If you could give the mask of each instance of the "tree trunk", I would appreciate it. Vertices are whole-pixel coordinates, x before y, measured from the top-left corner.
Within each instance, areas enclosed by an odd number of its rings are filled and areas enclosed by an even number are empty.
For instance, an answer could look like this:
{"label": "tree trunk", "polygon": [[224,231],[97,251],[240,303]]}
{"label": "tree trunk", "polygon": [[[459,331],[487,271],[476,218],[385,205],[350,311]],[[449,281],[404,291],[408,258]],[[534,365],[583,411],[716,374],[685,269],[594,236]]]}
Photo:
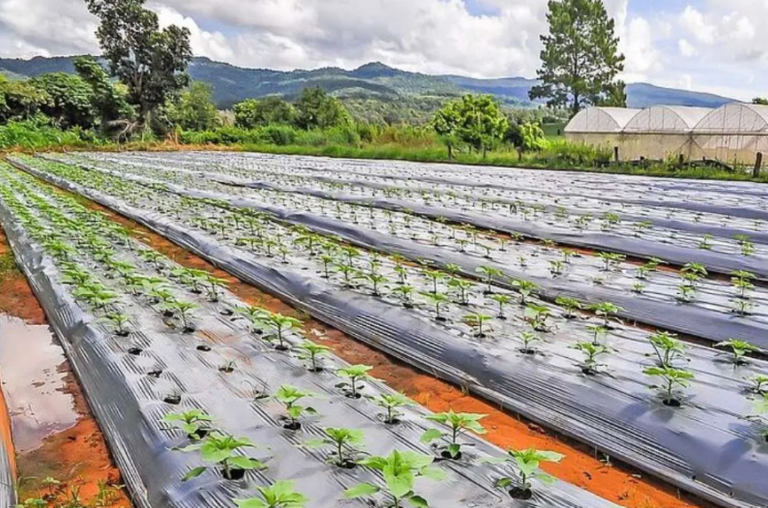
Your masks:
{"label": "tree trunk", "polygon": [[453,152],[452,148],[453,148],[451,144],[449,144],[447,145],[448,153],[448,161],[453,160]]}

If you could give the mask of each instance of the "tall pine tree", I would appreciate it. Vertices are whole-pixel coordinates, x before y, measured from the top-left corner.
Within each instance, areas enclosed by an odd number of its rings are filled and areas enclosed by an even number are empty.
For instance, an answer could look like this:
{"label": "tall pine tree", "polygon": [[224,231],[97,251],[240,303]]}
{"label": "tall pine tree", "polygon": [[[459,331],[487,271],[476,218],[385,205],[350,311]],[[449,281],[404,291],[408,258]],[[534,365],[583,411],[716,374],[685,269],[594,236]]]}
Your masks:
{"label": "tall pine tree", "polygon": [[558,108],[568,107],[574,115],[587,106],[593,105],[626,107],[625,84],[616,77],[624,68],[624,55],[618,52],[619,39],[615,34],[615,22],[608,15],[602,0],[550,0],[547,18],[549,23],[549,34],[541,37],[544,47],[541,53],[542,66],[537,75],[542,83],[532,88],[530,99],[547,99],[548,106]]}

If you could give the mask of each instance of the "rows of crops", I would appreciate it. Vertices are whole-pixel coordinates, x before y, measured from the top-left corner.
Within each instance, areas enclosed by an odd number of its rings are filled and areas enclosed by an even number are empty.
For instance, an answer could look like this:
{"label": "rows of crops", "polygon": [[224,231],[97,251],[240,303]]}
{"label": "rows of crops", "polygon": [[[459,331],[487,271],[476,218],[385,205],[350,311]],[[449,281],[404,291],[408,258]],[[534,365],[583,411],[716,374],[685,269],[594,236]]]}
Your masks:
{"label": "rows of crops", "polygon": [[[767,240],[763,232],[768,198],[755,189],[738,198],[729,193],[741,190],[674,183],[563,174],[558,182],[542,173],[505,174],[481,169],[472,181],[456,170],[411,165],[343,162],[245,155],[195,153],[191,154],[91,154],[12,158],[25,171],[96,200],[145,225],[233,273],[363,341],[619,459],[723,506],[763,506],[768,500],[768,487],[762,479],[768,474],[768,364],[760,358],[760,348],[768,348]],[[243,307],[214,282],[190,278],[143,247],[127,247],[119,249],[125,263],[157,272],[146,276],[208,293],[191,298],[189,311],[209,327],[242,325],[242,344],[253,343],[253,322],[221,318],[240,314]],[[477,446],[470,456],[452,441],[421,457],[449,459],[439,464],[453,475],[449,485],[474,497],[481,507],[502,501],[490,482],[477,479],[502,474],[479,464],[478,451],[492,455],[494,450],[467,436]],[[252,310],[259,323],[271,323],[260,335],[277,341],[275,348],[248,349],[250,362],[265,357],[296,363],[288,351],[302,346],[280,331],[296,325]],[[280,386],[287,377],[300,393],[326,391],[339,398],[332,382],[304,369],[298,381],[272,365],[269,385]],[[134,303],[128,310],[153,303],[115,268],[104,268],[105,287]],[[601,506],[561,484],[534,490],[534,506],[560,506],[568,496],[590,506]],[[50,213],[26,193],[45,193],[27,176],[4,169],[5,178],[26,201],[14,207]],[[177,321],[173,339],[194,350],[195,330],[181,308],[163,307]],[[409,500],[414,507],[432,495],[438,506],[463,506],[444,484]],[[208,354],[195,353],[221,383],[234,387],[228,380],[242,368],[220,369]],[[99,273],[100,255],[45,246],[54,258],[85,255],[93,273]],[[303,474],[280,450],[280,477],[253,476],[260,483]],[[413,447],[420,433],[437,440],[439,433],[416,424],[400,437]],[[382,458],[392,447],[392,429],[385,426],[374,433]],[[386,467],[369,459],[364,464],[385,474],[364,479],[378,489],[389,484]],[[321,415],[311,425],[324,429],[327,417],[350,426],[356,417],[339,414],[332,417],[313,403]],[[310,503],[323,507],[344,489],[336,487]],[[223,411],[215,436],[246,434],[253,424],[219,432]],[[190,459],[175,459],[177,469],[203,473]],[[343,394],[333,408],[351,404],[354,412],[366,414]],[[527,487],[518,474],[503,486]],[[419,411],[406,409],[403,420],[418,421]],[[356,493],[379,496],[370,485]],[[294,417],[291,432],[305,432]],[[369,393],[384,388],[370,382]],[[46,195],[47,204],[63,199]],[[597,243],[601,251],[584,250]],[[334,476],[342,488],[352,487]],[[13,193],[4,193],[6,207]]]}

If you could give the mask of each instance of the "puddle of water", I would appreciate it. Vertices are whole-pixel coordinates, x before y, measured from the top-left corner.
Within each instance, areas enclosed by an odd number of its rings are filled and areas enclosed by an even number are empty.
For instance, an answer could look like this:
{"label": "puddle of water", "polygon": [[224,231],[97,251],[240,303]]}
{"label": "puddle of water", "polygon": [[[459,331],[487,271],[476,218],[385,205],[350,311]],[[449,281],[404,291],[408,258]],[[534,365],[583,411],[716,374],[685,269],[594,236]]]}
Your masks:
{"label": "puddle of water", "polygon": [[48,326],[29,325],[17,318],[0,315],[0,377],[10,416],[14,442],[17,453],[29,452],[39,447],[46,437],[73,427],[77,421],[78,416],[75,410],[73,397],[65,392],[65,374],[59,372],[59,368],[66,360],[62,348],[56,343],[53,333]]}

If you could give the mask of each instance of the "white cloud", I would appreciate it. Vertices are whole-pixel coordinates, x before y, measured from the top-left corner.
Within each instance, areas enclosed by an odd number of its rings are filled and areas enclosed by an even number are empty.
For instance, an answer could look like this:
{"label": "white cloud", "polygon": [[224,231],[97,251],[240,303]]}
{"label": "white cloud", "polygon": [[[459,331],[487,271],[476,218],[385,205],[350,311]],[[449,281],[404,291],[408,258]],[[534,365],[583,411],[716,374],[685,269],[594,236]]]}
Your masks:
{"label": "white cloud", "polygon": [[[478,0],[494,15],[472,16],[463,0],[152,0],[150,6],[158,12],[162,24],[180,24],[190,29],[194,53],[243,66],[285,69],[337,66],[350,68],[375,60],[408,70],[432,73],[457,73],[481,77],[534,76],[539,65],[540,35],[547,30],[545,15],[548,0]],[[609,14],[615,18],[622,51],[626,57],[624,79],[676,86],[681,79],[692,87],[722,90],[731,87],[736,95],[759,94],[768,74],[768,47],[762,38],[768,13],[768,0],[687,0],[684,4],[659,0],[604,0]],[[0,56],[25,57],[99,52],[94,34],[97,20],[87,13],[84,0],[0,0]],[[647,9],[653,3],[659,8]]]}
{"label": "white cloud", "polygon": [[698,54],[696,47],[689,42],[685,39],[679,39],[678,42],[679,51],[682,56],[687,58],[695,56]]}

